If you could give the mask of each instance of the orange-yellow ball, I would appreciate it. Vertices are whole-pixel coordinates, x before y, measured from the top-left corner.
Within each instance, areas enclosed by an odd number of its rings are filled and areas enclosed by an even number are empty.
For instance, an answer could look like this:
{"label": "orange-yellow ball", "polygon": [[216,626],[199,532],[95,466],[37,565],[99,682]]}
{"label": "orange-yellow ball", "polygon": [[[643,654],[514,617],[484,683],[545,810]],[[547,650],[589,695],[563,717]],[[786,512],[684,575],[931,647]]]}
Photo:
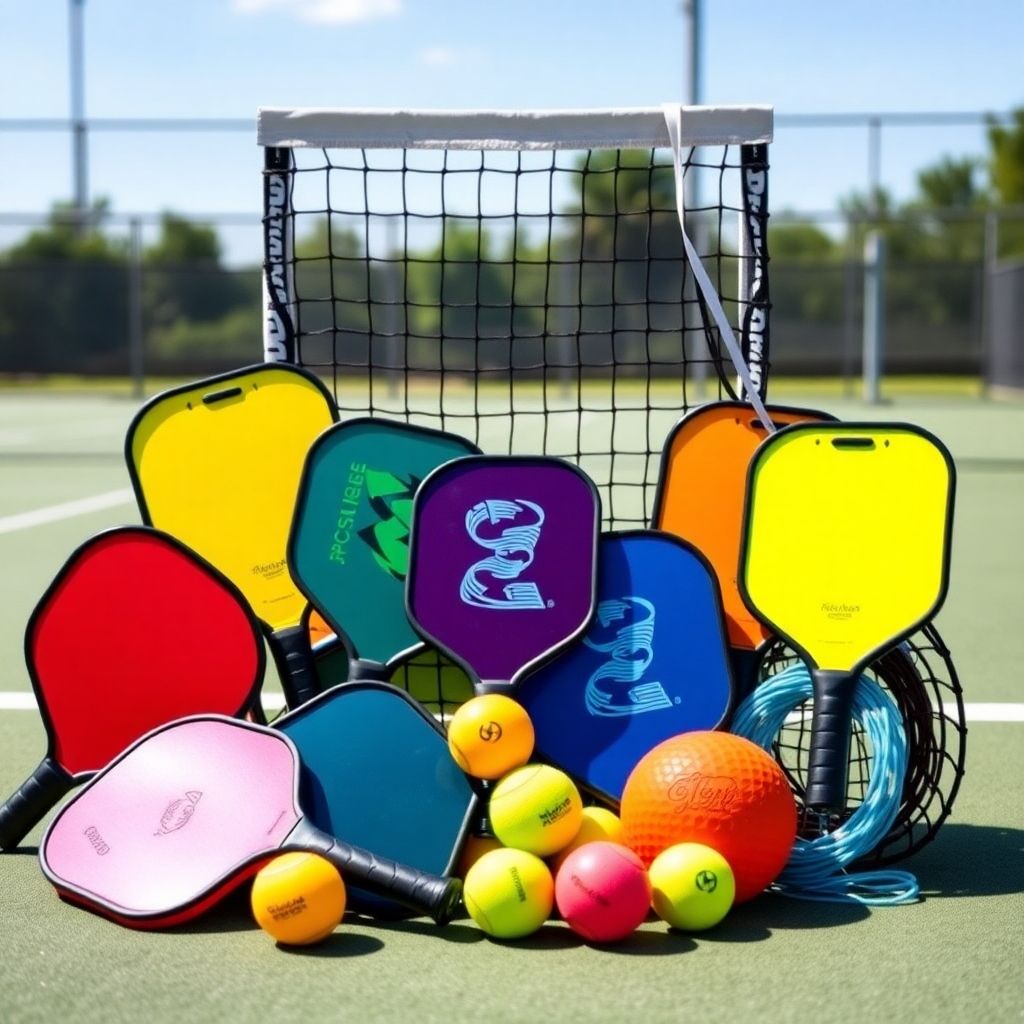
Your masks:
{"label": "orange-yellow ball", "polygon": [[534,729],[528,714],[521,704],[502,694],[486,694],[472,698],[460,707],[452,717],[448,730],[449,749],[461,769],[468,774],[481,779],[497,779],[528,761],[533,751],[534,743]]}
{"label": "orange-yellow ball", "polygon": [[465,842],[456,871],[459,877],[464,878],[473,865],[485,854],[494,850],[503,848],[501,842],[492,836],[471,835]]}
{"label": "orange-yellow ball", "polygon": [[592,806],[583,808],[581,823],[576,835],[568,845],[551,858],[550,864],[553,874],[557,873],[565,859],[572,851],[587,843],[597,841],[606,841],[622,844],[624,831],[620,819],[611,811],[602,807]]}
{"label": "orange-yellow ball", "polygon": [[288,945],[307,945],[321,941],[332,933],[341,921],[346,906],[346,889],[339,872],[332,864],[318,855],[302,852],[290,852],[277,857],[259,871],[255,877],[251,893],[251,905],[256,920],[260,927],[280,943]]}
{"label": "orange-yellow ball", "polygon": [[527,851],[541,857],[549,856],[561,850],[574,839],[581,825],[583,807],[579,792],[569,776],[552,766],[541,764],[530,764],[514,770],[500,780],[494,788],[489,801],[488,815],[493,832],[504,846]]}

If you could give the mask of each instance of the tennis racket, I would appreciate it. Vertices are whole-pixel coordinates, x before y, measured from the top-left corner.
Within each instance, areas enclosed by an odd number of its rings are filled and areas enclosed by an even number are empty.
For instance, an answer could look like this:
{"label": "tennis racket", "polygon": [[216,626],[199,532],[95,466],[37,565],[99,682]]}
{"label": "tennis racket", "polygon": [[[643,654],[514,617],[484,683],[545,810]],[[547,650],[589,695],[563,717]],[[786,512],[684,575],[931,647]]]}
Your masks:
{"label": "tennis racket", "polygon": [[627,778],[640,758],[659,743],[683,731],[718,728],[729,715],[733,696],[733,682],[718,584],[711,566],[695,548],[673,536],[658,531],[638,530],[603,534],[599,545],[597,611],[582,639],[523,680],[517,698],[527,708],[534,726],[537,751],[547,760],[571,774],[601,799],[618,803]]}
{"label": "tennis racket", "polygon": [[750,466],[739,579],[740,594],[759,619],[794,648],[808,665],[815,688],[805,803],[824,816],[843,813],[851,728],[850,708],[856,675],[873,659],[926,623],[942,604],[947,588],[955,473],[951,456],[939,440],[920,428],[900,423],[794,424],[763,442]]}
{"label": "tennis racket", "polygon": [[123,527],[104,532],[83,543],[64,564],[30,616],[25,639],[26,663],[47,735],[47,754],[26,782],[0,807],[0,848],[14,848],[66,792],[95,773],[125,747],[150,729],[176,718],[206,711],[238,716],[256,705],[264,671],[264,650],[259,626],[241,594],[226,578],[170,536],[147,527]]}
{"label": "tennis racket", "polygon": [[336,866],[345,879],[402,902],[442,923],[448,920],[459,902],[460,882],[419,872],[325,834],[305,817],[298,798],[299,758],[293,743],[279,730],[216,716],[199,716],[174,722],[149,733],[113,761],[62,808],[46,832],[40,850],[41,868],[62,897],[134,928],[160,928],[183,923],[204,912],[281,851],[300,850],[318,853]]}
{"label": "tennis racket", "polygon": [[295,707],[318,692],[305,622],[306,602],[290,576],[286,562],[286,546],[303,460],[314,439],[338,418],[332,397],[316,377],[295,368],[265,363],[167,391],[145,404],[132,422],[126,439],[126,457],[143,520],[176,536],[218,568],[236,584],[266,628],[288,704]]}

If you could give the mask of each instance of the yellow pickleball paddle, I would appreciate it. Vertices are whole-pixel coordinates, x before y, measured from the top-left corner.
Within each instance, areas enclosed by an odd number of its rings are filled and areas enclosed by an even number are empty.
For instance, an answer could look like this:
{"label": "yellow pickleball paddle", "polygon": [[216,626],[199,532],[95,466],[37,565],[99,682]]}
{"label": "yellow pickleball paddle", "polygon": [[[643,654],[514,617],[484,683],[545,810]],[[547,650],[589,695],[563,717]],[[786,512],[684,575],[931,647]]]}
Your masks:
{"label": "yellow pickleball paddle", "polygon": [[950,453],[934,436],[910,424],[822,423],[789,426],[765,440],[754,455],[749,474],[738,585],[747,604],[768,627],[788,641],[808,664],[814,684],[814,705],[805,804],[824,813],[841,813],[844,808],[854,682],[863,667],[930,619],[942,604],[947,588],[955,473]]}
{"label": "yellow pickleball paddle", "polygon": [[289,706],[295,707],[319,692],[309,650],[309,638],[303,620],[308,605],[292,579],[286,561],[286,548],[303,461],[314,439],[338,418],[331,394],[317,378],[303,370],[276,364],[260,364],[163,392],[143,406],[128,429],[126,456],[143,519],[175,536],[214,565],[239,588],[267,630]]}

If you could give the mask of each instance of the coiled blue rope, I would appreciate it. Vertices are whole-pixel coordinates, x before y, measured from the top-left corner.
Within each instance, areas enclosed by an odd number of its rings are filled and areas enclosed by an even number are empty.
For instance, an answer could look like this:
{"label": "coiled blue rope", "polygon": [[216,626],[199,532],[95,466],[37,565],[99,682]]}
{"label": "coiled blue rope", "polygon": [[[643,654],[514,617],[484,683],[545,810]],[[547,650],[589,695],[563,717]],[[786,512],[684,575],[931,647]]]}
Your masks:
{"label": "coiled blue rope", "polygon": [[[908,756],[907,743],[899,711],[877,682],[867,676],[859,677],[853,701],[853,716],[866,732],[872,759],[867,791],[861,804],[835,831],[812,839],[797,838],[786,867],[772,888],[788,896],[808,900],[882,906],[906,904],[918,900],[919,888],[916,878],[908,872],[890,869],[847,873],[846,867],[872,850],[887,835],[898,812]],[[737,710],[730,731],[747,738],[769,751],[790,712],[812,696],[812,682],[806,666],[796,663],[757,687]]]}

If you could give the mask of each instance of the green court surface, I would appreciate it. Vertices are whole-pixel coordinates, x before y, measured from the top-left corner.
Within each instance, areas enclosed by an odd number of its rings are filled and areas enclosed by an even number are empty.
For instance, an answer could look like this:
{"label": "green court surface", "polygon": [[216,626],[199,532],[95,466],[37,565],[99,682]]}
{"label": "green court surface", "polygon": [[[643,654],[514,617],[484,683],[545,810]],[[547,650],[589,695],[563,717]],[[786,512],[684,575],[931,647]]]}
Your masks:
{"label": "green court surface", "polygon": [[[933,844],[902,865],[917,874],[925,897],[913,906],[877,909],[805,903],[767,894],[739,908],[711,933],[687,937],[651,920],[628,941],[607,949],[587,946],[556,922],[521,943],[493,943],[464,918],[441,930],[424,920],[384,924],[349,918],[327,942],[303,952],[281,950],[253,925],[243,893],[188,926],[161,933],[133,932],[60,902],[37,868],[35,831],[20,852],[0,855],[0,937],[0,1021],[245,1020],[456,1021],[875,1021],[1024,1020],[1024,755],[1021,684],[1024,661],[1024,548],[1017,539],[1024,519],[1024,404],[995,403],[967,394],[907,394],[889,406],[873,407],[801,388],[796,394],[773,388],[772,400],[825,408],[844,418],[896,419],[920,423],[947,441],[959,468],[951,587],[937,624],[953,654],[970,708],[967,774],[952,816]],[[0,594],[0,788],[8,794],[33,769],[44,750],[44,732],[28,701],[21,640],[27,617],[54,572],[77,544],[104,526],[137,521],[121,452],[124,430],[138,403],[124,396],[13,388],[0,390],[0,556],[5,584]]]}

